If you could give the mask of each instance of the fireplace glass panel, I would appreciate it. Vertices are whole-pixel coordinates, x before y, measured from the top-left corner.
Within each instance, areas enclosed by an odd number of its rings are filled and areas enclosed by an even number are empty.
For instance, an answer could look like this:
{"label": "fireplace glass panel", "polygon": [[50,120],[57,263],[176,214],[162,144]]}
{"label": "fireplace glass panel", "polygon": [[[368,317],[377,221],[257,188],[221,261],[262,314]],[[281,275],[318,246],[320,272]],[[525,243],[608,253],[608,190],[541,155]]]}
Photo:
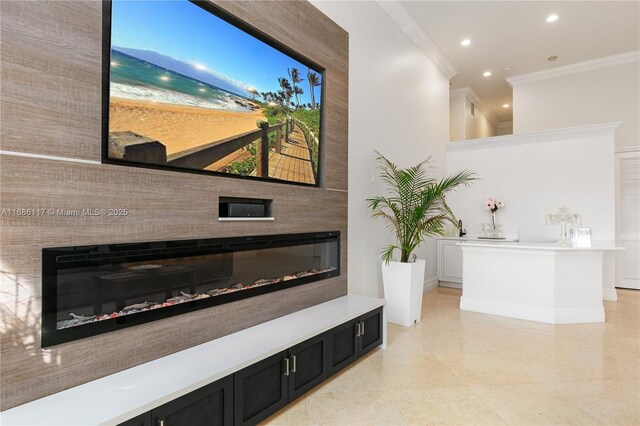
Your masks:
{"label": "fireplace glass panel", "polygon": [[[115,322],[122,325],[130,325],[132,319],[153,312],[154,319],[185,312],[339,275],[339,238],[337,233],[325,233],[319,238],[293,239],[288,241],[277,236],[248,238],[244,240],[232,239],[215,244],[210,239],[207,246],[195,244],[183,246],[169,242],[140,244],[133,248],[121,245],[52,249],[45,249],[44,288],[44,334],[50,337],[52,331],[68,332],[100,323]],[[62,340],[77,339],[75,331],[73,336]]]}
{"label": "fireplace glass panel", "polygon": [[61,329],[132,314],[147,310],[163,308],[192,301],[279,283],[299,278],[337,270],[337,253],[334,243],[320,243],[295,246],[212,254],[135,262],[113,263],[102,265],[58,270],[58,300],[56,328]]}

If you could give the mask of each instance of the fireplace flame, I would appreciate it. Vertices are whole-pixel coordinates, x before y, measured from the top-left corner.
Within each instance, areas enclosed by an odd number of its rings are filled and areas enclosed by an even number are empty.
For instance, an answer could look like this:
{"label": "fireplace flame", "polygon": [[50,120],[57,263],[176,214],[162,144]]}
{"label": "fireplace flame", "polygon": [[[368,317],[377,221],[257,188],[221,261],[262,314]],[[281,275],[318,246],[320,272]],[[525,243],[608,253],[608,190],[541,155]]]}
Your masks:
{"label": "fireplace flame", "polygon": [[69,313],[69,319],[58,321],[56,325],[56,329],[63,329],[100,321],[107,320],[156,309],[164,308],[180,304],[231,293],[274,284],[308,276],[329,272],[338,269],[333,266],[323,269],[313,269],[282,277],[267,279],[259,279],[249,284],[238,283],[229,288],[217,288],[211,289],[203,293],[193,294],[182,292],[177,296],[167,299],[163,302],[146,301],[127,306],[119,311],[115,311],[109,314],[97,315],[85,315],[73,313]]}

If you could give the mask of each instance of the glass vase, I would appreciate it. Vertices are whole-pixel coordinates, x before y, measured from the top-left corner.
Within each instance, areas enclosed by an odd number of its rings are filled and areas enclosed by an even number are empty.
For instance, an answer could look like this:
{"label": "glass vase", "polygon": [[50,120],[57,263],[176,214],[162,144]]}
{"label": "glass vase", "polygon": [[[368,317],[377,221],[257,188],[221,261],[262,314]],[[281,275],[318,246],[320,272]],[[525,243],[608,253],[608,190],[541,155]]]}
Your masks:
{"label": "glass vase", "polygon": [[502,237],[502,226],[498,222],[496,212],[491,212],[491,222],[482,224],[482,238],[497,239]]}

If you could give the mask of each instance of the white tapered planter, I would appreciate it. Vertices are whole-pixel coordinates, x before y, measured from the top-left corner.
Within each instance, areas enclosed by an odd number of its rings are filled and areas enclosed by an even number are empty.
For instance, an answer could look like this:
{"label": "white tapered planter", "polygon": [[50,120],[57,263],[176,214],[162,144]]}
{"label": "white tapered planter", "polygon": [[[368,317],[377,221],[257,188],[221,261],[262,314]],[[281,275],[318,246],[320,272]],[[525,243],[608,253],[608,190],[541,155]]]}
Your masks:
{"label": "white tapered planter", "polygon": [[393,261],[388,264],[382,263],[382,267],[383,283],[386,302],[386,317],[388,322],[405,326],[410,326],[420,322],[425,270],[425,260],[418,259],[413,263],[405,263]]}

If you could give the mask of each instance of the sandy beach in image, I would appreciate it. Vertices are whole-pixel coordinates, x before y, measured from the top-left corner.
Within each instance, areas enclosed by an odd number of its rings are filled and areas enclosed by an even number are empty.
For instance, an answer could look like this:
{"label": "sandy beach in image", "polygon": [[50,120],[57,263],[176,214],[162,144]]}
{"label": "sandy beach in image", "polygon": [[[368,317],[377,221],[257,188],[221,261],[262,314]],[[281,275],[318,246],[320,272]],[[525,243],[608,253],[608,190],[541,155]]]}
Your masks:
{"label": "sandy beach in image", "polygon": [[110,98],[110,132],[119,131],[130,131],[157,140],[166,146],[167,155],[257,129],[256,121],[266,119],[261,110],[244,112],[217,110],[186,106],[128,100],[117,98]]}

